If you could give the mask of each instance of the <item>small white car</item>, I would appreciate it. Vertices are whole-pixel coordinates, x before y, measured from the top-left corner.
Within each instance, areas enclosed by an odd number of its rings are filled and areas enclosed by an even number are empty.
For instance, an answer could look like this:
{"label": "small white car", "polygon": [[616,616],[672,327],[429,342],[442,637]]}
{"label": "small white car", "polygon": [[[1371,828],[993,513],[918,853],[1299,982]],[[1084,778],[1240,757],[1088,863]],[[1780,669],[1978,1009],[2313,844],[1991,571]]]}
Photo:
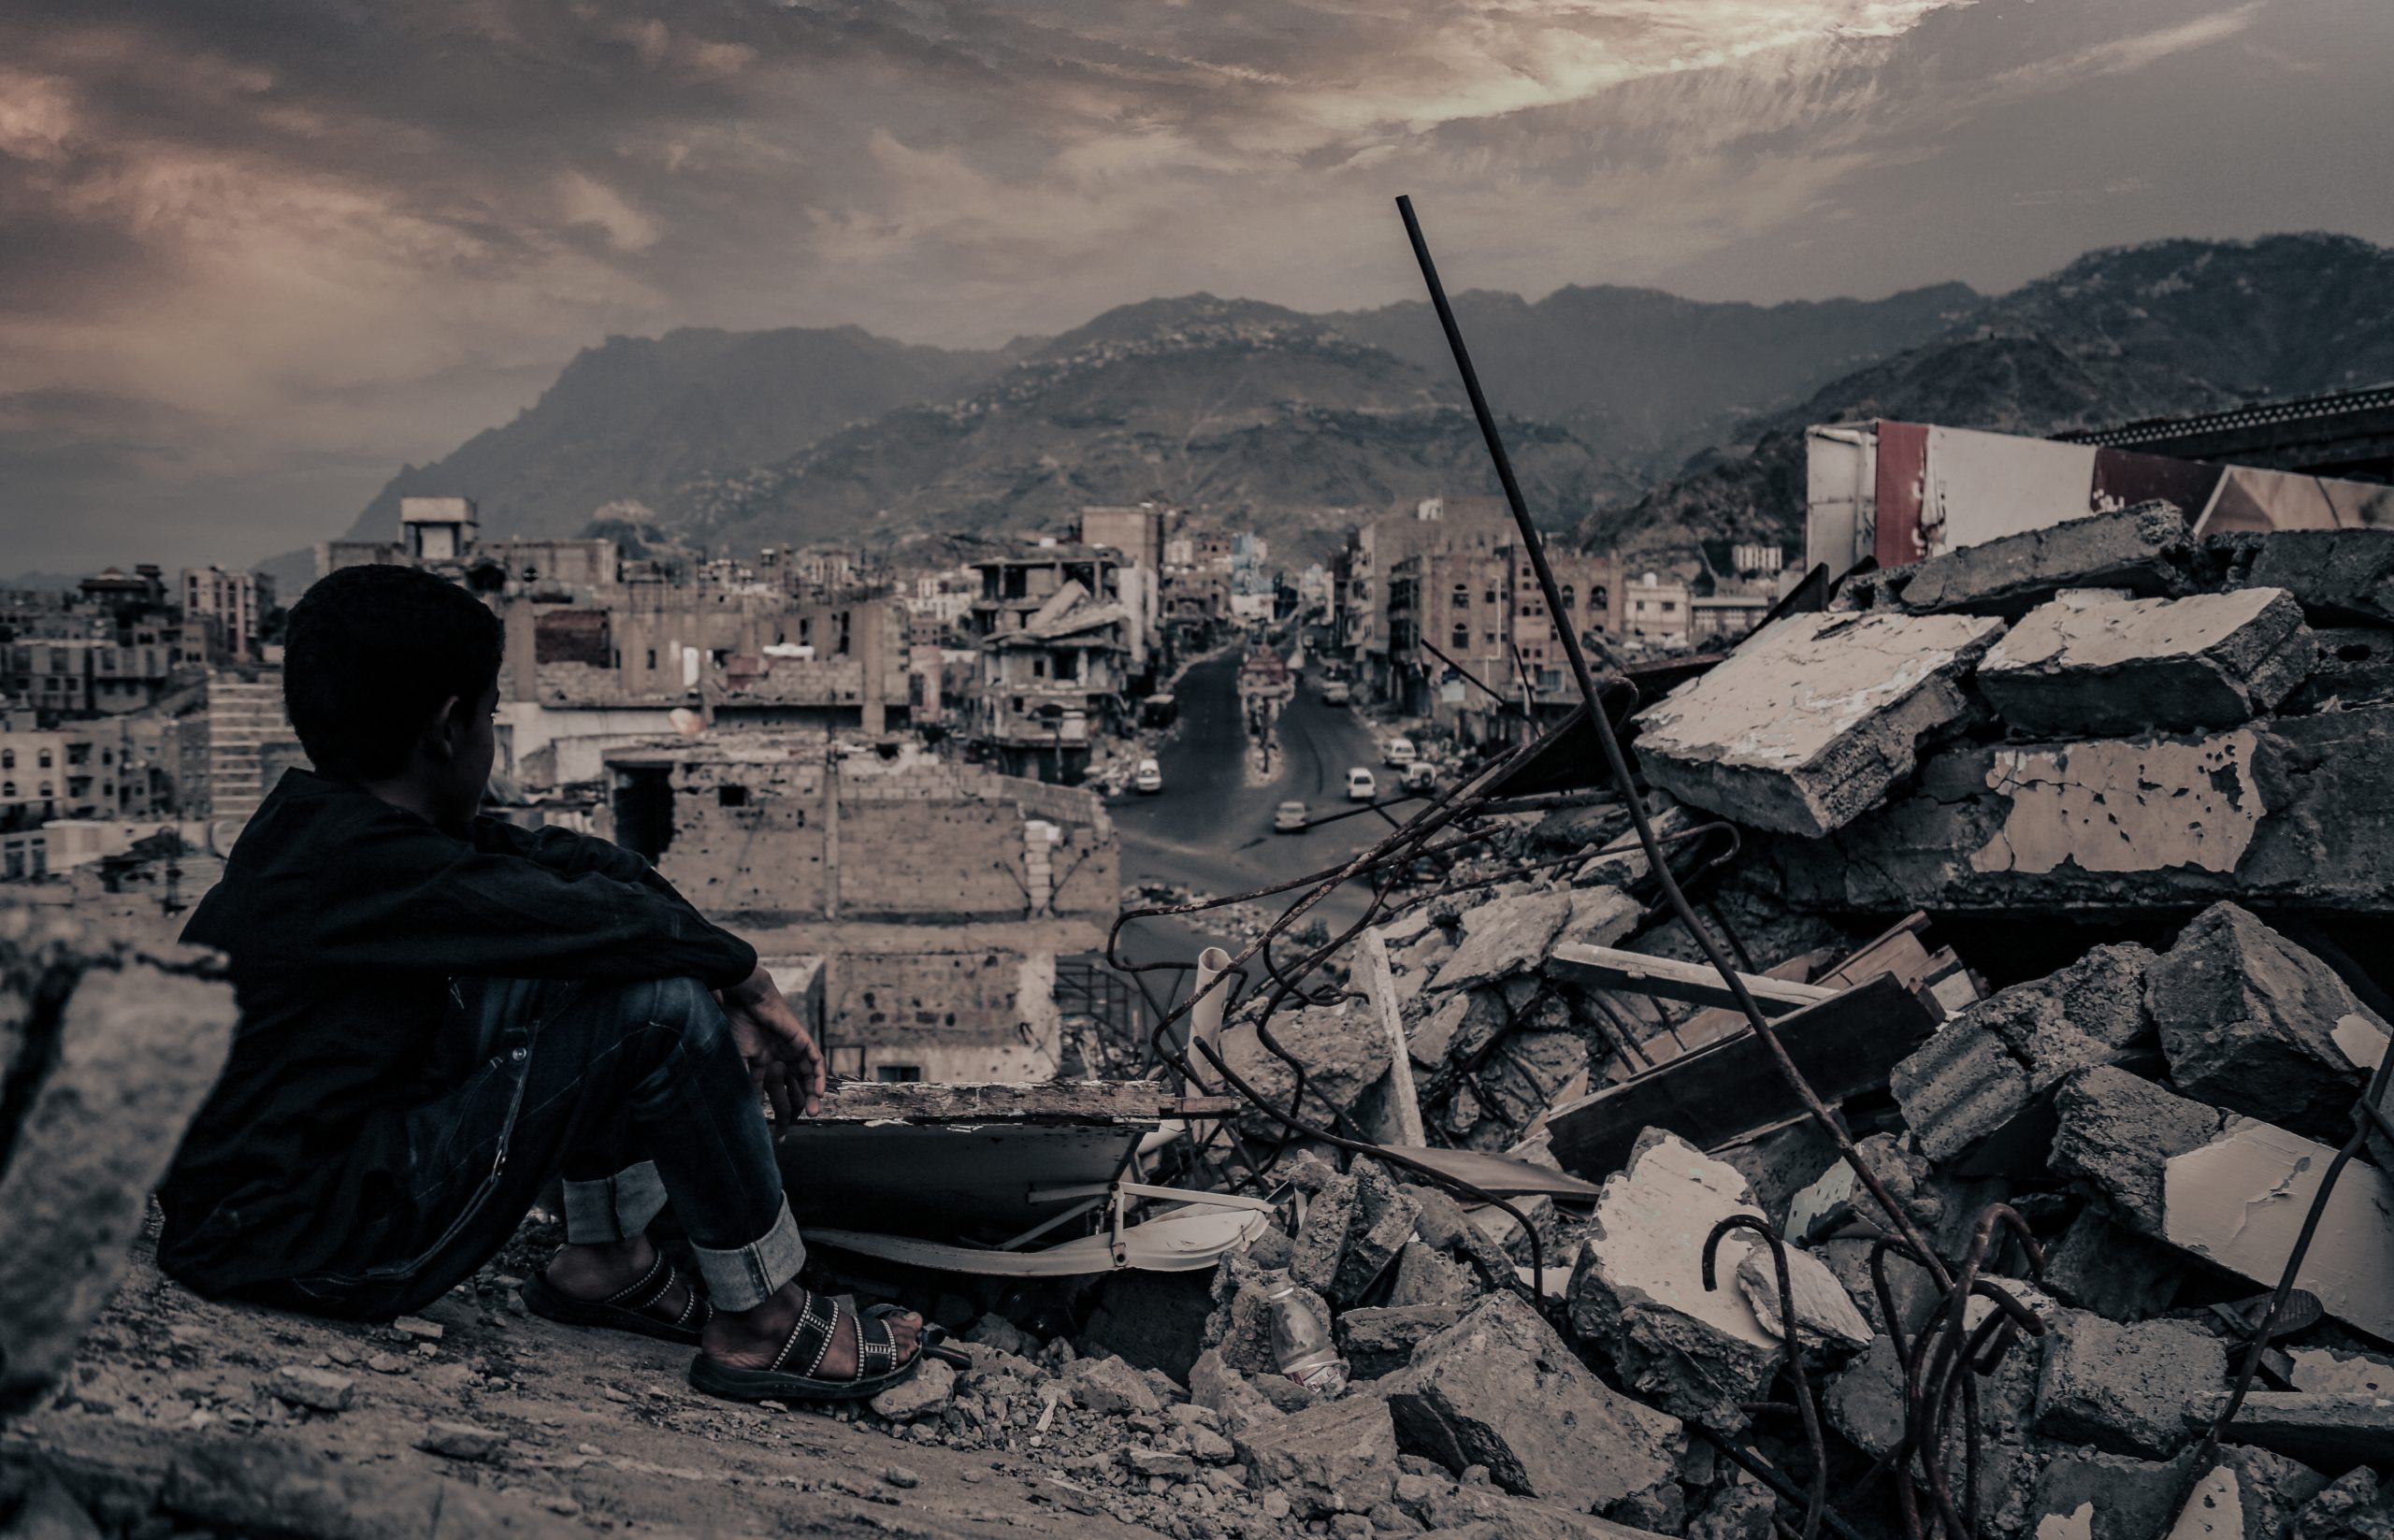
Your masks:
{"label": "small white car", "polygon": [[1399,736],[1389,739],[1382,748],[1384,762],[1389,766],[1401,769],[1413,763],[1418,756],[1415,747],[1407,738]]}
{"label": "small white car", "polygon": [[1304,801],[1291,799],[1281,802],[1276,808],[1273,826],[1276,832],[1286,833],[1301,832],[1306,828],[1309,818],[1307,806]]}
{"label": "small white car", "polygon": [[1155,758],[1144,758],[1137,762],[1132,777],[1132,784],[1135,790],[1142,794],[1156,794],[1162,790],[1163,783],[1159,763]]}
{"label": "small white car", "polygon": [[1361,767],[1350,768],[1347,774],[1346,792],[1348,801],[1363,802],[1374,800],[1377,795],[1377,782],[1371,770]]}

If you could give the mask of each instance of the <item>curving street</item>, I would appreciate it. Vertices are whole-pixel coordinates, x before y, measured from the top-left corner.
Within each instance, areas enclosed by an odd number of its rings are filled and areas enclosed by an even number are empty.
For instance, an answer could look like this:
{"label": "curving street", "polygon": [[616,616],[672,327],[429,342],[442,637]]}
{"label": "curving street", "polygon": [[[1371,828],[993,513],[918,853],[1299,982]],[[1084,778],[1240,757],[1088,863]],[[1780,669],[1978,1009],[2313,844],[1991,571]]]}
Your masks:
{"label": "curving street", "polygon": [[[1316,817],[1345,810],[1344,781],[1348,767],[1362,765],[1385,777],[1368,724],[1352,710],[1321,703],[1318,677],[1308,673],[1279,718],[1280,753],[1269,785],[1246,784],[1247,737],[1236,693],[1236,649],[1190,668],[1175,689],[1179,720],[1159,756],[1165,790],[1153,796],[1125,795],[1108,804],[1121,836],[1124,883],[1166,882],[1219,897],[1288,880],[1334,865],[1377,840],[1391,825],[1371,813],[1297,834],[1276,834],[1272,828],[1274,809],[1284,799],[1303,799]],[[1138,962],[1193,957],[1202,929],[1190,925],[1142,922],[1126,932],[1125,951]],[[1335,927],[1362,914],[1362,900],[1351,892],[1341,892],[1312,911]],[[1225,941],[1225,930],[1204,928],[1206,939]]]}

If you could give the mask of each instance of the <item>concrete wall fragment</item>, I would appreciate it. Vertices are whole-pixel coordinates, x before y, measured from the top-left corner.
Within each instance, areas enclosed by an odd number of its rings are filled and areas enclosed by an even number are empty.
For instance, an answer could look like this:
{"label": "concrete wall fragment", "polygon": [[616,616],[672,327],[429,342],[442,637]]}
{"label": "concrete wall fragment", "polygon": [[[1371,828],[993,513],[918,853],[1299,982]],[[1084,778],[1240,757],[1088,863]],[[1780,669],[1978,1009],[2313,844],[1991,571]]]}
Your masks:
{"label": "concrete wall fragment", "polygon": [[2111,912],[2197,907],[2219,899],[2336,908],[2358,914],[2394,914],[2394,842],[2365,837],[2394,804],[2394,706],[2271,720],[2205,738],[2104,739],[2071,744],[1954,745],[1923,762],[1917,790],[1828,839],[1775,842],[1790,900],[1804,908],[1900,913],[1915,908],[1982,913]]}
{"label": "concrete wall fragment", "polygon": [[1637,756],[1650,781],[1681,799],[1752,827],[1817,837],[1847,825],[1912,772],[1921,742],[1969,717],[1973,708],[1958,681],[2003,630],[1995,620],[1960,616],[1802,614],[1787,616],[1748,640],[1730,659],[1638,714]]}
{"label": "concrete wall fragment", "polygon": [[22,908],[0,908],[0,1072],[9,1120],[0,1134],[0,1410],[27,1401],[63,1370],[87,1325],[123,1281],[126,1247],[142,1228],[149,1196],[224,1064],[238,1015],[230,986],[214,979],[208,954],[176,947],[133,952],[90,937],[69,920]]}
{"label": "concrete wall fragment", "polygon": [[2318,660],[2300,608],[2283,589],[2254,588],[2173,599],[2125,599],[2104,594],[2069,593],[2029,613],[1991,648],[1977,667],[1977,686],[2009,727],[2036,737],[2104,736],[2233,727],[2276,707],[2307,675]]}

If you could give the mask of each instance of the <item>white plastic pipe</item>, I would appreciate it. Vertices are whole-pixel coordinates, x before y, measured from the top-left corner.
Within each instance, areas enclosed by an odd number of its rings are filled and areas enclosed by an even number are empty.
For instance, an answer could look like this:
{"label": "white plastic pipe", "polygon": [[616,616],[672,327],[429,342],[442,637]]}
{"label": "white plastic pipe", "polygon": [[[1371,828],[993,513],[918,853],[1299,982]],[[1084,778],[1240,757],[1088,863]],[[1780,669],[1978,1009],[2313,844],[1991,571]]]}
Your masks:
{"label": "white plastic pipe", "polygon": [[1222,947],[1210,946],[1200,952],[1192,987],[1199,998],[1188,1019],[1190,1044],[1201,1042],[1218,1051],[1228,988],[1216,990],[1209,995],[1205,991],[1230,966],[1232,958]]}

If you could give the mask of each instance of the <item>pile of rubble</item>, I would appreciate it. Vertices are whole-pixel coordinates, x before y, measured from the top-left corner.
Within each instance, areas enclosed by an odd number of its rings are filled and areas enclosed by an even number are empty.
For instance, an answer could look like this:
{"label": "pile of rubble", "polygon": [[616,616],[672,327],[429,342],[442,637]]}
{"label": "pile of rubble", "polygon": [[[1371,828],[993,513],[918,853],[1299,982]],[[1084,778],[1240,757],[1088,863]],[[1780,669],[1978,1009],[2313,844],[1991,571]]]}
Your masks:
{"label": "pile of rubble", "polygon": [[[1708,906],[1735,944],[1773,963],[1746,979],[1843,1131],[1946,1270],[1978,1257],[1978,1299],[1882,1239],[1900,1228],[1756,1047],[1726,988],[1653,898],[1652,875],[1617,808],[1550,816],[1376,932],[1387,985],[1360,960],[1340,1003],[1232,1027],[1227,1062],[1284,1111],[1391,1149],[1391,1162],[1343,1157],[1259,1110],[1240,1131],[1300,1195],[1294,1233],[1224,1263],[1189,1389],[1224,1423],[1251,1479],[1344,1533],[1471,1523],[1593,1533],[1575,1514],[1666,1533],[1765,1536],[1824,1462],[1841,1524],[1899,1533],[1901,1504],[1971,1505],[1983,1533],[2041,1539],[2394,1534],[2394,1139],[2356,1135],[2369,1094],[2385,1113],[2389,1007],[2358,924],[2394,914],[2394,531],[2332,529],[2193,540],[2175,509],[2146,504],[1850,582],[1836,609],[1791,616],[1638,717],[1636,747],[1661,833],[1694,851],[1724,820],[1746,838]],[[1352,1385],[1328,1401],[1274,1372],[1267,1302],[1292,1284],[1334,1325]],[[1949,1378],[1960,1413],[1925,1419],[1922,1346],[1953,1321],[2002,1344]],[[2334,1174],[2257,1371],[2215,1447],[2207,1444],[2323,1184]],[[1508,1202],[1459,1205],[1404,1173],[1415,1159]],[[1979,950],[1930,949],[1925,914],[1880,932],[1869,915],[1926,911]],[[1796,1402],[1816,1392],[1822,1427],[1811,1449]]]}

